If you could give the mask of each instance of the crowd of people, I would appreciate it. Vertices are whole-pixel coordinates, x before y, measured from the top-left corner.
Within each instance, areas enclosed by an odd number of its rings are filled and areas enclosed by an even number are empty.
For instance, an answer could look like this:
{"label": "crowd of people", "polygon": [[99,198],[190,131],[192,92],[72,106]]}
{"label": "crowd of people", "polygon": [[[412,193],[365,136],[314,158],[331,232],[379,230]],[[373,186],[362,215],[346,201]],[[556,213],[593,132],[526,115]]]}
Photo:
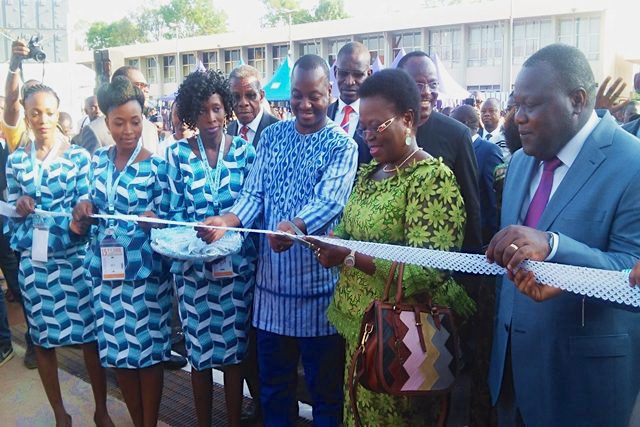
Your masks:
{"label": "crowd of people", "polygon": [[[435,63],[422,50],[406,54],[395,68],[372,73],[369,49],[355,41],[341,47],[334,69],[340,98],[331,100],[330,70],[322,57],[305,54],[294,63],[291,80],[290,112],[270,113],[256,68],[241,64],[228,75],[216,70],[194,71],[181,83],[171,107],[153,112],[148,105],[148,84],[139,69],[124,65],[83,105],[86,115],[74,137],[70,116],[60,111],[56,90],[36,81],[20,82],[20,67],[30,50],[18,40],[13,45],[3,107],[0,189],[17,216],[4,219],[4,233],[0,233],[0,265],[13,298],[22,305],[28,325],[25,364],[38,370],[58,427],[72,425],[60,389],[55,348],[80,344],[94,394],[96,426],[113,425],[106,405],[106,369],[113,369],[134,426],[157,425],[166,363],[171,359],[172,305],[176,305],[184,337],[198,425],[212,425],[212,368],[223,370],[228,426],[242,425],[242,385],[245,380],[256,403],[256,417],[266,426],[293,426],[298,416],[297,377],[300,363],[311,402],[314,426],[353,425],[345,367],[359,344],[360,320],[370,302],[381,297],[392,263],[312,237],[329,235],[345,239],[486,255],[487,261],[507,268],[505,277],[497,279],[407,265],[402,275],[406,302],[432,302],[450,307],[462,324],[460,340],[464,370],[471,373],[471,387],[454,398],[468,401],[450,408],[469,408],[470,425],[627,426],[640,412],[633,406],[639,391],[640,313],[627,307],[569,293],[541,282],[518,266],[527,259],[613,270],[633,269],[629,282],[640,284],[640,280],[640,210],[634,208],[640,189],[640,134],[637,102],[615,105],[621,82],[598,87],[587,59],[578,49],[560,44],[545,46],[524,62],[506,106],[495,98],[459,104],[445,114],[436,110],[439,83]],[[130,215],[194,223],[198,238],[214,245],[230,226],[283,232],[244,235],[241,251],[214,262],[170,259],[153,253],[149,231],[158,224],[130,221]],[[443,407],[435,397],[396,397],[362,389],[356,400],[365,425],[433,425]],[[0,366],[13,356],[4,300],[0,295]],[[307,244],[298,244],[286,234],[306,234]],[[608,110],[629,122],[621,127]]]}

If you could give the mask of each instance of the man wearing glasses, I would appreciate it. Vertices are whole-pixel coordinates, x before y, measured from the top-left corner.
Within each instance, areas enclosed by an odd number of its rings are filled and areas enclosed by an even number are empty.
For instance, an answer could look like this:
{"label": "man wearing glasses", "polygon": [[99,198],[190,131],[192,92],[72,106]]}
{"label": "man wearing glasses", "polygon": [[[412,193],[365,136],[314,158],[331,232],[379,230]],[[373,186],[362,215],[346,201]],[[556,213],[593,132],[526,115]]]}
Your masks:
{"label": "man wearing glasses", "polygon": [[339,99],[328,107],[327,116],[340,126],[349,136],[353,137],[358,145],[358,164],[368,163],[372,158],[366,143],[365,143],[359,127],[359,106],[360,102],[358,92],[360,86],[372,72],[370,67],[371,57],[368,49],[360,42],[349,42],[339,50],[334,70],[340,94]]}
{"label": "man wearing glasses", "polygon": [[473,149],[471,135],[469,129],[461,123],[434,110],[438,95],[439,84],[436,69],[434,64],[425,52],[415,51],[409,53],[400,60],[398,68],[406,70],[416,83],[421,93],[421,107],[419,125],[416,136],[418,145],[434,157],[441,157],[444,162],[454,173],[464,200],[467,219],[462,249],[466,252],[479,253],[482,246],[477,165]]}
{"label": "man wearing glasses", "polygon": [[[91,155],[100,147],[111,145],[115,143],[107,128],[104,116],[94,120],[83,128],[80,134],[80,145],[89,151]],[[141,90],[144,95],[146,104],[149,94],[149,86],[144,76],[140,70],[132,66],[124,66],[117,69],[113,74],[112,78],[123,76],[127,78],[137,87]],[[143,124],[142,142],[144,147],[153,153],[157,152],[159,140],[156,126],[145,118]]]}

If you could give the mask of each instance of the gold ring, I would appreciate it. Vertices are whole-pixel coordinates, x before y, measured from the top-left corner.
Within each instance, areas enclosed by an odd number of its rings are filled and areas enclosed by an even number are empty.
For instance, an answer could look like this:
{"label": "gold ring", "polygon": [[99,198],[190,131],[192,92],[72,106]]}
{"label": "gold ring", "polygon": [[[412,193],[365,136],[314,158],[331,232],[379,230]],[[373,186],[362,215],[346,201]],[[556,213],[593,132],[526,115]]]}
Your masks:
{"label": "gold ring", "polygon": [[514,243],[512,243],[508,246],[514,249],[514,251],[516,251],[520,248]]}

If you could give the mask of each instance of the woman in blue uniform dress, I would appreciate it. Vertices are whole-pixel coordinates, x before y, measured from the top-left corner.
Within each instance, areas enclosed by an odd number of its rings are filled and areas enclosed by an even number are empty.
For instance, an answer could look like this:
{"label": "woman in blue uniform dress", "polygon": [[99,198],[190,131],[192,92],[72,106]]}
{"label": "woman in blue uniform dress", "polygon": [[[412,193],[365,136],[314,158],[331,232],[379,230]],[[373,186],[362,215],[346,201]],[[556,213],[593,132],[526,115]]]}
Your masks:
{"label": "woman in blue uniform dress", "polygon": [[[15,218],[7,224],[12,228],[11,239],[12,249],[21,253],[19,279],[31,335],[35,348],[38,370],[46,393],[55,415],[56,425],[63,426],[71,425],[71,417],[65,410],[60,390],[55,347],[78,344],[82,345],[85,361],[93,389],[96,404],[95,421],[97,425],[113,425],[108,415],[106,405],[106,383],[104,370],[100,366],[96,344],[95,321],[92,308],[90,284],[85,281],[83,264],[87,240],[75,233],[68,216],[76,203],[88,197],[89,154],[83,149],[70,144],[57,130],[59,100],[57,94],[49,87],[40,84],[28,87],[23,94],[26,122],[35,139],[25,147],[17,149],[7,160],[8,201],[15,204],[20,218]],[[57,214],[57,216],[45,216],[34,213],[36,208]]]}
{"label": "woman in blue uniform dress", "polygon": [[[191,376],[199,426],[207,426],[211,423],[212,381],[211,368],[223,367],[228,425],[237,427],[240,422],[243,377],[240,365],[246,353],[255,278],[255,247],[251,238],[246,238],[240,252],[214,264],[210,262],[175,262],[173,268],[189,362],[192,366]],[[225,119],[230,119],[232,103],[228,81],[220,72],[208,71],[191,73],[180,86],[176,100],[180,120],[190,127],[199,129],[198,135],[174,143],[167,151],[170,178],[176,193],[184,195],[182,216],[184,221],[201,222],[209,216],[222,214],[232,206],[240,191],[255,157],[255,148],[242,138],[225,135],[224,127]]]}
{"label": "woman in blue uniform dress", "polygon": [[[85,265],[93,283],[94,306],[100,358],[103,366],[113,368],[135,426],[156,426],[163,385],[163,362],[170,358],[170,330],[169,319],[171,300],[170,273],[160,257],[154,255],[150,246],[149,224],[103,218],[92,227],[90,247]],[[86,231],[92,222],[90,218],[91,213],[172,218],[172,196],[168,190],[166,162],[143,147],[141,139],[143,120],[144,95],[128,79],[119,76],[98,90],[98,103],[106,118],[108,127],[116,146],[105,147],[95,152],[90,171],[90,199],[78,204],[74,210],[74,222]]]}

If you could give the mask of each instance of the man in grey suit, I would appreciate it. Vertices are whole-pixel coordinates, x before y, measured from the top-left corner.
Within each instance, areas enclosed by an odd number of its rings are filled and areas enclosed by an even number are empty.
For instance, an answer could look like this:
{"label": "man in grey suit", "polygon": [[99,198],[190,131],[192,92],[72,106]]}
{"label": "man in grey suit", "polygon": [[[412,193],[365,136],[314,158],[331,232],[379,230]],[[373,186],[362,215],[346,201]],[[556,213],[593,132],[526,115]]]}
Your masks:
{"label": "man in grey suit", "polygon": [[257,147],[262,131],[268,126],[279,121],[277,118],[265,111],[262,105],[264,101],[265,93],[261,86],[259,73],[257,69],[248,65],[240,65],[232,70],[229,77],[230,88],[232,97],[233,109],[237,119],[231,122],[226,130],[228,134],[234,136],[240,136]]}
{"label": "man in grey suit", "polygon": [[514,154],[507,173],[503,199],[501,229],[492,240],[487,250],[487,258],[508,269],[499,288],[489,380],[493,403],[497,404],[499,425],[566,426],[627,426],[640,384],[640,313],[593,298],[586,298],[535,282],[531,274],[516,269],[526,259],[612,270],[631,268],[640,255],[640,143],[619,127],[608,112],[599,117],[594,111],[596,83],[587,59],[577,48],[555,43],[542,49],[525,61],[514,85],[515,119],[522,141],[522,149]]}
{"label": "man in grey suit", "polygon": [[[106,126],[106,117],[102,116],[97,118],[87,125],[84,126],[80,134],[79,144],[86,149],[92,154],[100,147],[111,145],[115,143]],[[130,66],[124,66],[117,69],[111,78],[122,76],[127,78],[145,94],[145,102],[148,98],[149,86],[143,74],[137,68]],[[157,129],[155,125],[145,118],[143,124],[142,142],[144,147],[153,153],[156,153],[159,141]]]}

